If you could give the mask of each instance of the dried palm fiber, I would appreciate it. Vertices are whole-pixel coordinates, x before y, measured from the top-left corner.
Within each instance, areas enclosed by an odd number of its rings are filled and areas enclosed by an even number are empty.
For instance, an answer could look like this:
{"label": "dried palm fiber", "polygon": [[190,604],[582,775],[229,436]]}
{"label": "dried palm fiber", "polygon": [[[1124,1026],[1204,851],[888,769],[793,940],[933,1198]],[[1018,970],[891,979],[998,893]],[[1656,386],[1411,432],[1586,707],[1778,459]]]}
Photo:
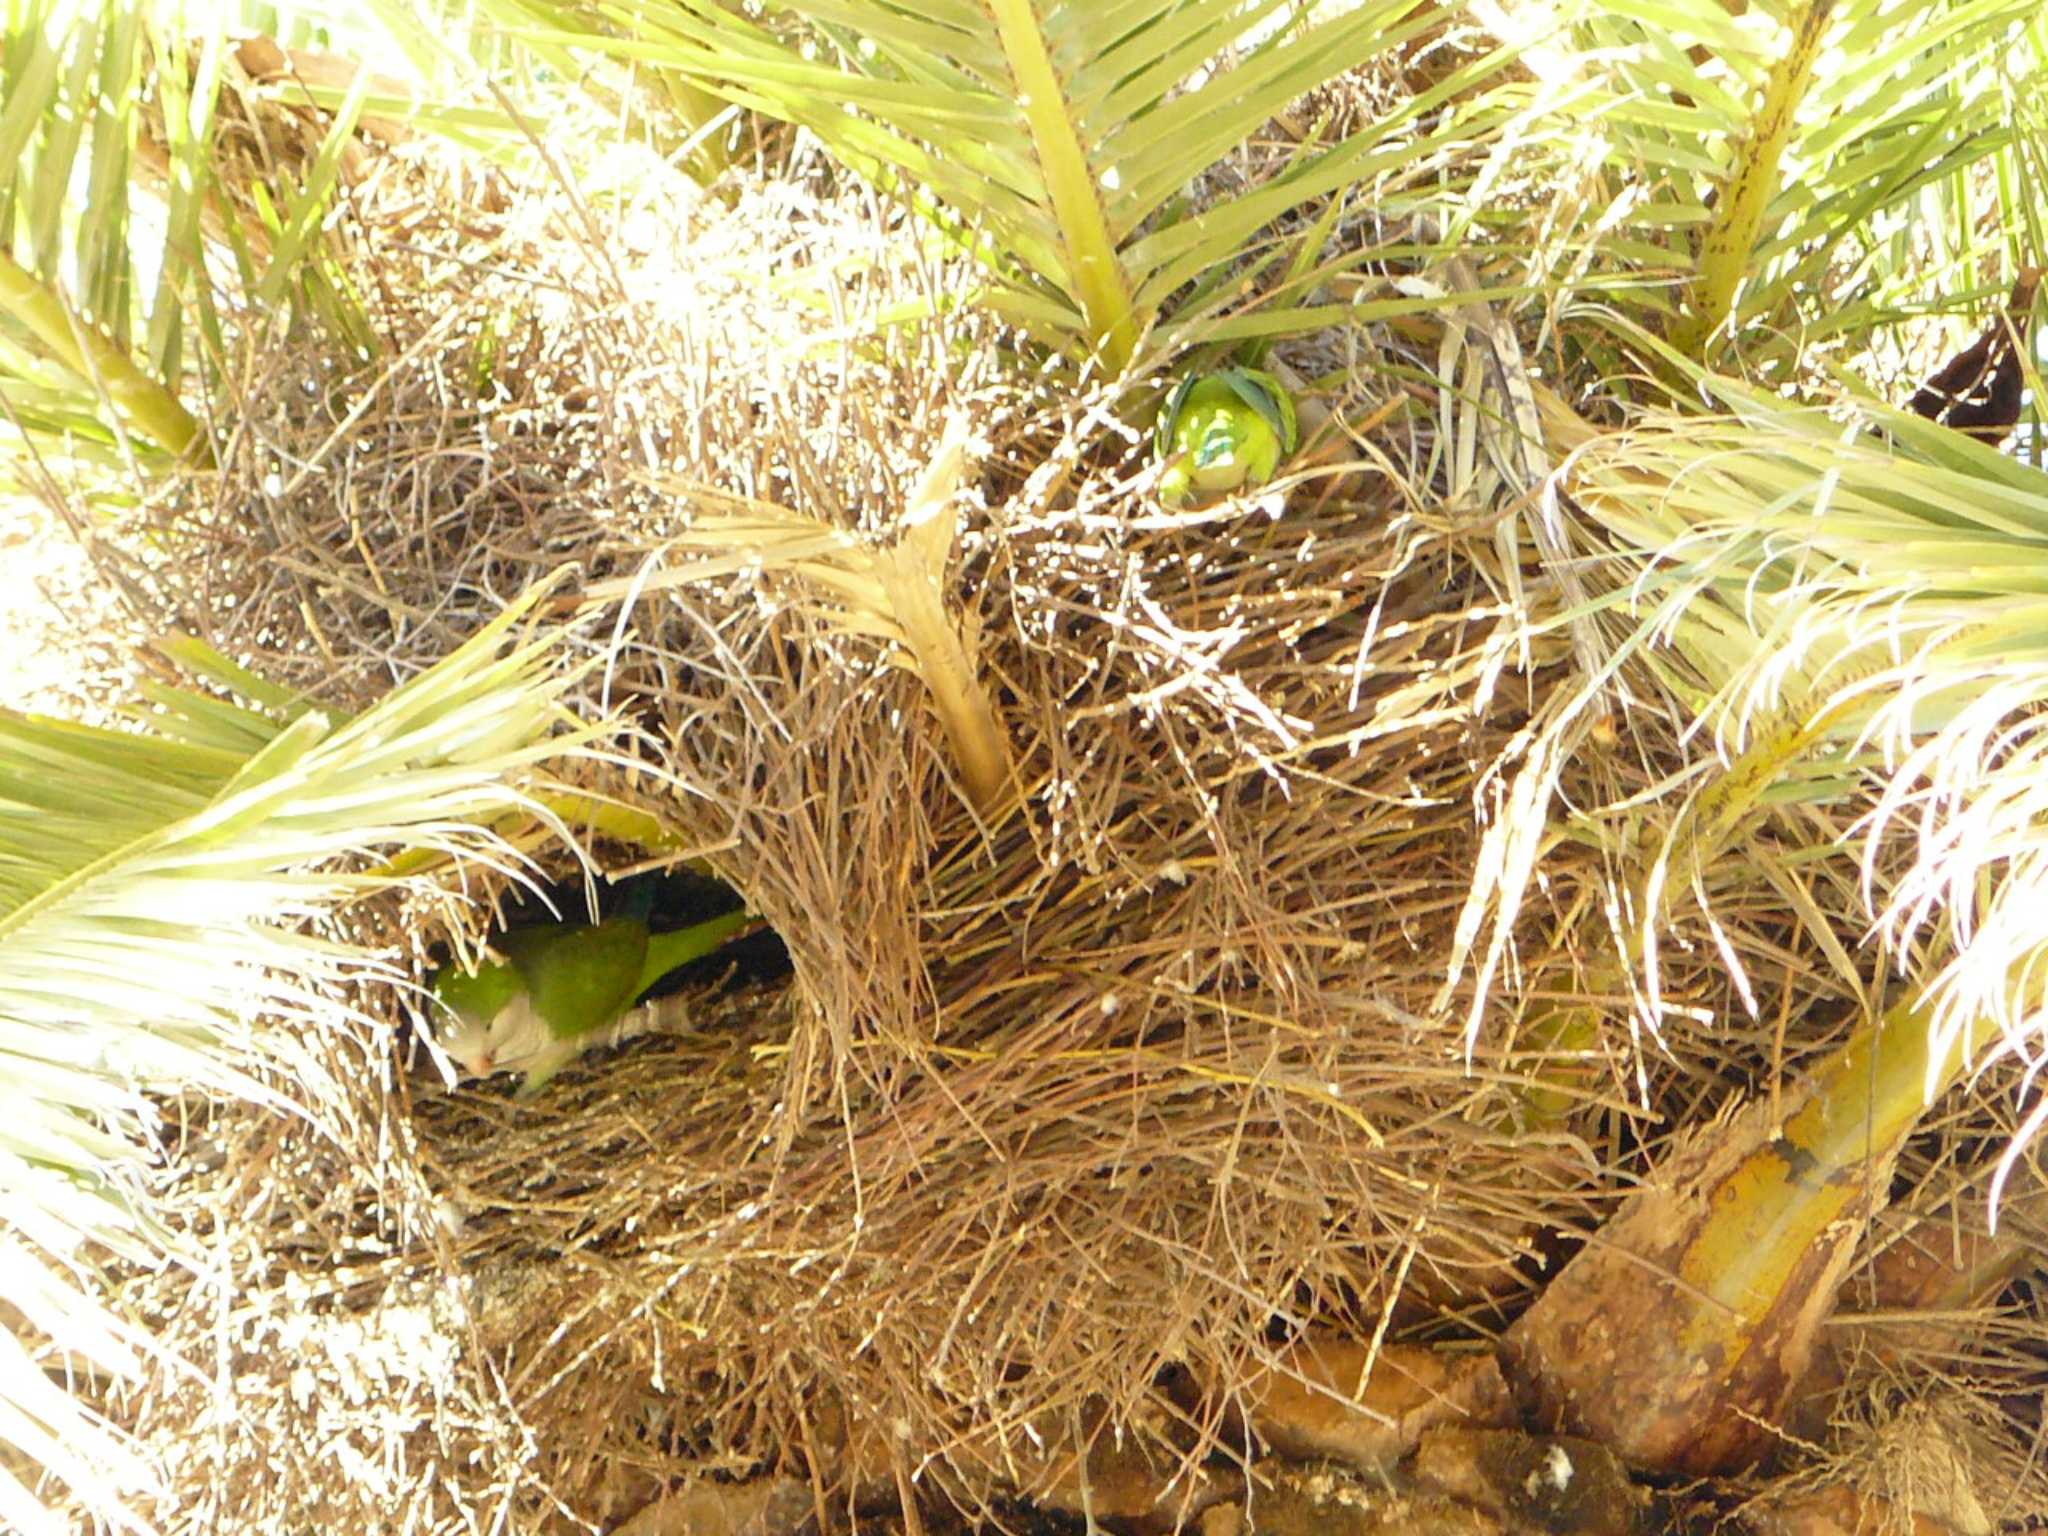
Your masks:
{"label": "dried palm fiber", "polygon": [[[314,1518],[433,1530],[619,1519],[686,1470],[785,1467],[837,1500],[863,1475],[948,1487],[971,1503],[1043,1480],[1044,1450],[1095,1398],[1135,1422],[1162,1367],[1228,1383],[1267,1356],[1271,1323],[1486,1332],[1537,1280],[1524,1256],[1538,1231],[1588,1228],[1660,1145],[1639,1101],[1679,1124],[1823,1049],[1844,1028],[1846,990],[1795,913],[1733,883],[1715,909],[1729,948],[1781,980],[1782,1015],[1744,1026],[1716,948],[1671,958],[1666,990],[1718,1026],[1637,1056],[1587,929],[1609,878],[1597,838],[1550,847],[1499,986],[1467,1041],[1468,991],[1442,997],[1453,923],[1474,878],[1480,804],[1563,665],[1555,640],[1522,648],[1487,509],[1406,479],[1433,450],[1426,414],[1380,429],[1351,468],[1268,504],[1162,518],[1102,405],[1005,384],[989,330],[966,318],[852,347],[868,314],[943,284],[869,207],[780,185],[746,190],[733,210],[527,193],[455,226],[426,169],[386,158],[356,190],[353,263],[387,348],[367,363],[271,337],[250,346],[222,475],[157,510],[155,551],[134,574],[166,617],[339,704],[365,699],[439,655],[514,590],[570,560],[594,577],[637,572],[692,511],[650,471],[886,537],[950,407],[964,407],[992,445],[949,601],[970,618],[1029,798],[1021,814],[983,827],[961,803],[919,685],[783,575],[664,590],[584,620],[588,644],[625,643],[592,692],[629,712],[640,763],[590,777],[657,810],[785,936],[796,966],[788,996],[704,1007],[691,1026],[562,1078],[533,1106],[396,1072],[397,997],[357,997],[371,1026],[305,1041],[294,1069],[312,1124],[197,1104],[166,1165],[170,1216],[218,1265],[132,1279],[132,1305],[202,1370],[107,1406],[171,1457],[165,1528],[226,1530]],[[1703,751],[1647,698],[1566,771],[1564,792],[1590,811],[1626,804]],[[1527,1021],[1574,999],[1608,1015],[1564,1117],[1531,1117]],[[885,258],[814,310],[758,281],[764,258],[857,247]],[[458,913],[355,913],[364,935],[419,953]],[[1389,390],[1363,365],[1337,405],[1364,420]],[[1339,332],[1315,347],[1366,364],[1396,338]],[[1556,603],[1532,567],[1523,601]]]}

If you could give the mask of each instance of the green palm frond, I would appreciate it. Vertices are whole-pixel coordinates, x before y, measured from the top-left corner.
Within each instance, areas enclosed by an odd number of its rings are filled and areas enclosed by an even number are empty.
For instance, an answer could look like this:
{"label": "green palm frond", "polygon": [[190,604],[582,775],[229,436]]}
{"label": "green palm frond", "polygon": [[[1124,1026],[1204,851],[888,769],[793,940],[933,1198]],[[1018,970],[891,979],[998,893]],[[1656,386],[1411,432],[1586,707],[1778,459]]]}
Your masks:
{"label": "green palm frond", "polygon": [[[1607,251],[1638,271],[1643,314],[1664,316],[1673,345],[1690,358],[1708,357],[1727,335],[1740,334],[1751,366],[1784,360],[1828,337],[1863,337],[1875,326],[1944,302],[1965,303],[1978,286],[1987,254],[1970,235],[2001,203],[1997,187],[2023,168],[2014,157],[2014,115],[2048,78],[2048,45],[2033,0],[1788,0],[1734,14],[1718,0],[1593,0],[1570,26],[1568,111],[1584,128],[1571,141],[1605,159],[1611,177],[1587,201],[1587,213],[1613,222],[1598,237]],[[2021,218],[2006,228],[2013,242],[2038,238]]]}
{"label": "green palm frond", "polygon": [[[0,50],[6,109],[0,116],[0,394],[7,404],[7,425],[44,452],[109,466],[131,456],[155,467],[166,455],[208,460],[211,448],[187,396],[200,358],[223,351],[206,269],[202,213],[217,205],[212,149],[226,20],[219,13],[188,29],[178,9],[141,0],[86,7],[57,0],[31,0],[12,8]],[[206,344],[194,351],[188,332],[196,317]],[[164,144],[154,151],[146,116],[159,126]]]}
{"label": "green palm frond", "polygon": [[[575,671],[560,667],[552,635],[512,639],[529,598],[453,655],[355,719],[335,720],[250,679],[249,706],[164,688],[144,730],[126,732],[0,712],[0,1051],[11,1086],[0,1136],[0,1285],[47,1346],[0,1328],[0,1353],[15,1360],[0,1380],[0,1439],[121,1521],[120,1492],[145,1486],[148,1473],[112,1430],[63,1391],[67,1371],[82,1367],[113,1377],[134,1375],[150,1344],[104,1306],[88,1259],[94,1247],[149,1264],[162,1250],[142,1189],[160,1098],[210,1090],[262,1101],[273,1096],[243,1070],[265,1014],[316,1023],[336,1016],[321,990],[339,979],[379,974],[375,958],[295,930],[297,925],[388,882],[347,869],[351,860],[390,850],[506,851],[478,823],[536,802],[522,785],[548,760],[587,749],[595,728],[572,718],[558,700]],[[30,1531],[48,1519],[27,1488],[0,1474],[0,1525]]]}
{"label": "green palm frond", "polygon": [[[421,7],[412,0],[367,0],[387,37],[405,49],[420,79],[441,82],[441,100],[415,103],[408,120],[486,154],[501,155],[545,116],[539,102],[572,87],[635,136],[645,135],[661,155],[698,184],[709,186],[731,165],[742,136],[738,110],[685,75],[637,57],[596,67],[581,45],[589,33],[607,31],[599,6],[567,0],[474,0],[442,28],[421,25]],[[463,76],[491,81],[488,99],[458,107],[455,92]]]}
{"label": "green palm frond", "polygon": [[0,321],[0,389],[14,427],[53,444],[91,423],[69,446],[82,457],[112,456],[123,438],[146,454],[204,451],[199,425],[176,388],[186,361],[183,316],[195,282],[199,200],[205,188],[202,144],[210,128],[211,100],[196,98],[166,122],[181,193],[162,221],[161,240],[147,239],[133,203],[143,169],[136,156],[138,114],[157,49],[148,22],[152,7],[132,0],[97,7],[30,0],[11,8],[0,49]]}
{"label": "green palm frond", "polygon": [[[1572,453],[1560,481],[1608,569],[1606,613],[1615,658],[1645,664],[1721,742],[1727,769],[1673,802],[1653,884],[1680,888],[1734,844],[1734,827],[1758,808],[1792,799],[1869,806],[1861,821],[1864,887],[1887,946],[1932,989],[1933,1015],[1948,1032],[1996,1019],[2014,1040],[2041,1027],[2032,973],[2048,946],[2048,779],[2048,634],[2039,621],[2048,597],[2048,482],[2037,471],[1920,418],[1873,405],[1851,423],[1730,382],[1694,375],[1716,397],[1722,416],[1650,413],[1625,432],[1587,438]],[[1881,843],[1904,836],[1912,849],[1903,867],[1880,862]]]}
{"label": "green palm frond", "polygon": [[274,99],[308,103],[315,94],[298,79],[264,86],[251,82],[227,38],[234,8],[157,0],[112,0],[104,6],[27,0],[8,11],[0,41],[0,428],[40,454],[108,468],[137,462],[151,471],[180,456],[207,463],[211,444],[200,419],[226,346],[223,318],[238,309],[268,316],[289,299],[360,341],[369,334],[353,302],[326,274],[320,261],[323,232],[357,126],[392,84],[356,68],[326,105],[331,113],[296,172],[275,155],[245,164],[222,155],[218,141],[225,92],[241,92],[244,105]]}
{"label": "green palm frond", "polygon": [[1313,20],[1280,0],[1147,0],[1111,6],[1058,0],[940,0],[910,8],[868,0],[809,0],[763,7],[763,20],[711,0],[610,0],[520,34],[536,46],[605,49],[689,79],[756,112],[800,123],[864,176],[912,191],[980,260],[990,275],[987,300],[1057,349],[1096,358],[1113,374],[1129,366],[1147,335],[1162,354],[1215,335],[1214,320],[1237,300],[1236,288],[1205,282],[1230,268],[1277,219],[1335,190],[1380,178],[1383,213],[1395,212],[1404,178],[1417,184],[1441,170],[1444,152],[1483,141],[1501,119],[1491,107],[1445,110],[1493,78],[1507,51],[1478,60],[1331,146],[1301,151],[1284,173],[1244,196],[1196,211],[1188,187],[1306,92],[1445,23],[1446,10],[1414,0],[1374,0]]}

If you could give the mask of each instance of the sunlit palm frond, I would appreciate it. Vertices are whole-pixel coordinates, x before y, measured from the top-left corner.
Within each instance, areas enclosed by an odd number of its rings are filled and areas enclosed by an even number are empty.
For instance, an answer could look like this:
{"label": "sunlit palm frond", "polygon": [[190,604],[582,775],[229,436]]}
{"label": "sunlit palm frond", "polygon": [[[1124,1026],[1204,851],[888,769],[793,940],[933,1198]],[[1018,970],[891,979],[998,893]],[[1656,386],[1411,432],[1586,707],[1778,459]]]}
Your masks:
{"label": "sunlit palm frond", "polygon": [[[1410,0],[1375,0],[1309,20],[1280,0],[1160,0],[1111,6],[1038,0],[940,0],[913,8],[856,0],[769,5],[764,21],[711,0],[620,0],[587,10],[521,33],[537,46],[604,48],[697,81],[752,110],[798,122],[861,172],[935,200],[991,271],[988,299],[1057,348],[1095,357],[1113,373],[1129,365],[1148,332],[1159,351],[1176,351],[1238,296],[1199,282],[1233,264],[1268,226],[1302,204],[1345,186],[1383,177],[1389,213],[1407,176],[1420,181],[1448,148],[1483,141],[1500,119],[1489,110],[1439,111],[1489,80],[1507,57],[1503,49],[1423,91],[1333,146],[1304,150],[1284,174],[1247,195],[1198,210],[1184,195],[1193,182],[1304,93],[1445,23],[1445,11]],[[1195,301],[1174,301],[1192,283]]]}
{"label": "sunlit palm frond", "polygon": [[[106,415],[142,453],[193,451],[200,429],[176,388],[187,359],[181,314],[198,275],[184,253],[198,250],[197,214],[203,179],[169,211],[159,241],[147,240],[131,206],[141,170],[136,158],[137,117],[156,50],[141,0],[90,7],[36,0],[11,8],[0,49],[0,327],[0,394],[9,406],[4,425],[54,445],[71,426]],[[169,119],[173,157],[189,175],[197,163],[188,150],[209,132],[210,98]],[[115,440],[102,429],[71,441],[72,453],[111,452]]]}
{"label": "sunlit palm frond", "polygon": [[[1867,806],[1860,827],[1865,899],[1891,954],[1931,990],[1932,1016],[1950,1037],[1995,1019],[2013,1040],[2043,1029],[2048,1003],[2037,972],[2048,945],[2048,776],[2048,635],[2040,621],[2048,585],[2048,481],[2028,467],[1920,418],[1873,406],[1848,421],[1724,381],[1702,380],[1726,414],[1706,418],[1650,413],[1625,431],[1579,441],[1559,480],[1607,571],[1605,617],[1617,656],[1648,664],[1718,740],[1727,769],[1667,804],[1660,851],[1641,873],[1653,888],[1680,890],[1736,843],[1735,828],[1755,811],[1790,797]],[[1879,855],[1903,836],[1911,846],[1904,863]],[[1647,930],[1659,921],[1654,900],[1640,912]]]}
{"label": "sunlit palm frond", "polygon": [[247,211],[236,215],[215,147],[222,90],[228,89],[227,9],[124,0],[98,7],[36,0],[12,9],[0,50],[6,109],[0,113],[0,389],[7,425],[39,453],[106,465],[210,454],[200,405],[225,348],[219,319],[231,302],[217,286],[239,261],[246,293],[266,310],[308,288],[309,264],[368,90],[367,74],[345,96],[302,176],[247,190]]}
{"label": "sunlit palm frond", "polygon": [[[26,0],[0,26],[0,428],[42,456],[108,468],[211,453],[201,422],[233,314],[315,311],[325,324],[365,346],[373,339],[353,300],[326,277],[320,257],[328,217],[362,124],[409,119],[499,153],[529,140],[518,114],[498,105],[464,108],[425,89],[325,52],[290,52],[261,36],[230,43],[231,27],[260,18],[294,36],[318,32],[306,14],[282,20],[271,6],[187,5],[174,0],[113,0],[105,6]],[[252,161],[221,154],[219,133],[229,96],[247,116],[267,108],[274,128],[285,109],[316,105],[325,112],[303,154],[279,155],[271,144]]]}
{"label": "sunlit palm frond", "polygon": [[[91,1265],[92,1246],[148,1264],[160,1252],[142,1186],[163,1097],[214,1090],[261,1101],[272,1095],[243,1070],[264,1015],[318,1024],[335,1016],[329,988],[337,979],[378,973],[374,958],[294,930],[382,882],[345,868],[357,855],[388,849],[501,849],[476,824],[534,800],[519,787],[545,760],[582,749],[592,734],[557,703],[567,678],[548,635],[507,646],[516,609],[447,660],[350,721],[252,691],[253,708],[164,689],[148,730],[121,731],[0,713],[0,1053],[7,1063],[9,1113],[0,1129],[0,1280],[6,1298],[48,1343],[0,1330],[0,1351],[17,1359],[0,1380],[0,1435],[111,1519],[148,1474],[110,1429],[63,1389],[69,1369],[133,1375],[149,1341],[105,1308]],[[0,1524],[34,1530],[48,1518],[26,1488],[0,1477]]]}
{"label": "sunlit palm frond", "polygon": [[699,184],[710,185],[732,163],[735,149],[745,141],[737,109],[687,76],[635,57],[616,62],[596,58],[578,46],[591,30],[605,30],[602,9],[588,0],[477,0],[431,25],[422,25],[422,7],[412,0],[366,0],[386,36],[406,53],[416,76],[431,87],[415,96],[402,115],[420,128],[462,142],[478,152],[505,159],[546,121],[546,102],[573,87],[634,137],[645,135],[663,157]]}
{"label": "sunlit palm frond", "polygon": [[[1680,352],[1700,358],[1738,334],[1749,366],[1785,369],[1803,350],[1835,338],[1859,338],[1904,314],[1971,300],[1989,254],[1976,234],[2023,168],[2014,151],[2014,119],[2048,76],[2037,7],[2028,0],[1815,0],[1740,10],[1712,0],[1654,0],[1649,6],[1593,0],[1566,29],[1576,47],[1556,52],[1554,67],[1574,77],[1567,108],[1582,127],[1570,139],[1606,160],[1611,176],[1588,195],[1587,220],[1620,214],[1598,237],[1609,252],[1638,271],[1640,314],[1663,317]],[[2038,240],[2020,218],[2006,226],[2010,241]]]}

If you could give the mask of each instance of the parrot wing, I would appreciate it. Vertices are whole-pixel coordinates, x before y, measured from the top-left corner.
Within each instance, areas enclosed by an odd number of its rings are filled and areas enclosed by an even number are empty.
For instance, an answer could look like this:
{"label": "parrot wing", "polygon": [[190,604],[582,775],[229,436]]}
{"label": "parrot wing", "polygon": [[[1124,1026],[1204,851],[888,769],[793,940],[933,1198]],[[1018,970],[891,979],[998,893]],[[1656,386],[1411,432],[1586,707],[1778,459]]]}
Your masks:
{"label": "parrot wing", "polygon": [[1266,424],[1278,441],[1282,454],[1294,452],[1299,440],[1297,416],[1291,396],[1279,380],[1269,373],[1250,368],[1229,368],[1217,376],[1243,405],[1250,408]]}
{"label": "parrot wing", "polygon": [[650,939],[645,922],[636,917],[614,917],[596,925],[576,924],[544,926],[506,934],[497,941],[524,979],[535,1011],[558,1041],[574,1039],[613,1024],[633,1001]]}
{"label": "parrot wing", "polygon": [[1189,397],[1200,380],[1199,376],[1190,374],[1181,377],[1161,405],[1155,425],[1155,448],[1161,459],[1169,456],[1180,446],[1176,441],[1176,430]]}

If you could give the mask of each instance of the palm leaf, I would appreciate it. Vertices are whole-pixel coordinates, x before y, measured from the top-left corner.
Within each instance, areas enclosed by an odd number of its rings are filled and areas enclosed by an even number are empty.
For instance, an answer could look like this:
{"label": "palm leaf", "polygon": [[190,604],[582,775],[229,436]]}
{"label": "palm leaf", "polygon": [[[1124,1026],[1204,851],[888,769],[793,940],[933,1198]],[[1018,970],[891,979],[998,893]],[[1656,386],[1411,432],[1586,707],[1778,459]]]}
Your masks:
{"label": "palm leaf", "polygon": [[[651,139],[687,175],[702,185],[710,186],[731,165],[738,133],[735,109],[685,76],[638,60],[624,76],[614,69],[592,69],[574,47],[539,41],[541,34],[561,28],[569,17],[582,27],[603,29],[594,7],[555,0],[477,0],[468,10],[472,24],[462,41],[475,68],[496,84],[536,65],[546,81],[575,83],[607,117],[615,117]],[[370,0],[387,33],[397,40],[436,36],[419,25],[418,9],[404,0]],[[418,115],[423,126],[445,132],[442,113],[430,107]],[[414,59],[423,79],[446,73],[428,61]],[[530,101],[541,97],[545,88],[539,80],[523,96]]]}
{"label": "palm leaf", "polygon": [[[0,349],[0,418],[44,456],[111,467],[123,456],[156,470],[166,457],[208,458],[210,446],[190,403],[210,392],[213,361],[228,355],[221,316],[241,311],[267,320],[284,298],[318,310],[327,324],[361,341],[371,334],[352,300],[322,276],[322,231],[357,124],[381,104],[393,111],[390,80],[353,68],[331,103],[335,111],[302,179],[293,181],[274,166],[226,165],[214,151],[220,92],[233,88],[306,100],[303,85],[254,86],[227,65],[230,7],[187,7],[164,0],[115,0],[101,7],[26,0],[9,11],[0,40]],[[489,123],[501,143],[518,130],[494,112]],[[241,286],[221,275],[239,270]]]}
{"label": "palm leaf", "polygon": [[[188,298],[195,271],[175,253],[196,248],[196,204],[186,200],[164,224],[164,244],[150,259],[163,276],[145,302],[138,273],[139,241],[131,215],[141,82],[158,56],[147,20],[154,7],[130,0],[95,8],[32,0],[12,9],[0,50],[7,108],[0,115],[0,330],[15,358],[0,379],[17,426],[58,441],[65,422],[105,414],[146,451],[205,452],[198,424],[178,396],[181,329],[172,318]],[[150,347],[141,357],[132,339],[140,327]],[[197,103],[202,134],[212,103]],[[32,358],[55,366],[31,372],[22,365]],[[16,385],[32,386],[18,402]]]}
{"label": "palm leaf", "polygon": [[[1609,640],[1606,670],[1585,684],[1591,699],[1623,665],[1636,666],[1718,741],[1726,770],[1644,810],[1663,825],[1618,840],[1652,852],[1638,867],[1636,960],[1645,974],[1647,1023],[1657,1023],[1657,930],[1669,915],[1669,892],[1695,888],[1700,872],[1727,868],[1745,823],[1786,799],[1846,804],[1860,820],[1861,883],[1891,953],[1910,961],[1943,1037],[2003,1038],[2015,1049],[2042,1028],[2031,975],[2048,943],[2048,810],[2039,763],[2048,753],[2048,642],[2037,622],[2048,580],[2048,483],[2034,470],[1914,415],[1867,404],[1854,424],[1694,370],[1687,377],[1717,400],[1723,415],[1649,411],[1625,433],[1574,430],[1561,403],[1547,401],[1581,542],[1605,568],[1594,609]],[[1473,896],[1460,939],[1478,934],[1482,908],[1494,911],[1484,968],[1497,964],[1519,881]],[[1578,705],[1559,709],[1553,739],[1531,755],[1534,778],[1554,783]],[[1488,837],[1503,869],[1529,869],[1507,846],[1529,834],[1502,823]],[[1900,837],[1912,848],[1904,861],[1880,855]],[[1519,802],[1544,803],[1542,784],[1531,781]],[[1629,344],[1652,356],[1658,345],[1637,331]]]}
{"label": "palm leaf", "polygon": [[[1864,829],[1871,887],[1894,952],[1944,956],[1936,998],[1945,1028],[1982,1016],[2038,1027],[2033,999],[2014,992],[2048,938],[2048,845],[2035,829],[2048,823],[2039,763],[2048,748],[2040,707],[2048,698],[2048,644],[2037,624],[2048,538],[2048,488],[2038,474],[1970,440],[1910,416],[1874,409],[1893,443],[1724,384],[1725,423],[1653,423],[1574,462],[1579,504],[1647,557],[1642,594],[1664,615],[1687,609],[1671,632],[1711,689],[1701,713],[1738,742],[1754,721],[1785,717],[1808,723],[1812,747],[1840,758],[1843,770],[1882,767],[1882,794]],[[1893,830],[1912,830],[1919,852],[1904,872],[1878,882],[1879,842]]]}
{"label": "palm leaf", "polygon": [[1110,6],[1047,0],[945,0],[910,8],[866,0],[811,0],[766,6],[762,21],[711,0],[604,0],[553,27],[527,26],[517,34],[534,47],[601,49],[696,81],[748,109],[804,125],[838,156],[871,179],[930,198],[990,271],[987,300],[1054,346],[1096,359],[1112,373],[1129,366],[1147,335],[1162,354],[1190,345],[1237,297],[1224,286],[1189,308],[1173,308],[1178,289],[1237,260],[1266,228],[1299,206],[1364,178],[1381,177],[1391,208],[1402,177],[1419,178],[1453,148],[1482,141],[1500,121],[1489,109],[1442,113],[1435,128],[1419,131],[1416,122],[1485,82],[1506,58],[1505,51],[1418,95],[1335,145],[1302,153],[1283,176],[1240,200],[1198,212],[1182,194],[1302,94],[1443,24],[1444,10],[1409,0],[1373,0],[1321,20],[1287,19],[1287,0],[1136,0]]}
{"label": "palm leaf", "polygon": [[[388,882],[346,871],[345,862],[377,849],[487,850],[503,845],[474,824],[535,803],[518,785],[548,760],[586,749],[595,729],[568,717],[558,700],[567,682],[548,634],[507,644],[531,597],[443,662],[354,719],[338,721],[251,679],[247,706],[165,689],[151,730],[122,732],[0,712],[0,1049],[10,1079],[9,1114],[0,1134],[0,1269],[7,1299],[48,1344],[0,1330],[0,1352],[15,1358],[0,1392],[0,1436],[116,1521],[135,1524],[119,1496],[147,1485],[148,1471],[110,1428],[60,1390],[71,1361],[113,1377],[135,1374],[149,1342],[108,1312],[80,1255],[88,1243],[149,1263],[160,1244],[143,1190],[158,1095],[215,1092],[262,1100],[269,1094],[236,1064],[260,1045],[255,1020],[266,1014],[317,1022],[335,1016],[321,989],[340,979],[378,974],[374,957],[297,933],[294,925]],[[22,1485],[0,1477],[0,1524],[31,1530],[49,1519]]]}
{"label": "palm leaf", "polygon": [[[1954,239],[1997,207],[1997,187],[2023,169],[2014,158],[2014,114],[2048,74],[2032,0],[1806,0],[1733,14],[1716,0],[1595,0],[1570,23],[1572,81],[1557,100],[1576,126],[1558,137],[1571,154],[1604,156],[1611,173],[1585,201],[1588,213],[1626,206],[1626,221],[1598,236],[1609,257],[1636,267],[1646,281],[1635,295],[1642,316],[1665,319],[1677,350],[1698,359],[1738,332],[1751,364],[1787,367],[1798,351],[1839,336],[1857,337],[1926,305],[1967,303],[1985,254]],[[2025,221],[2011,197],[2014,231]]]}

